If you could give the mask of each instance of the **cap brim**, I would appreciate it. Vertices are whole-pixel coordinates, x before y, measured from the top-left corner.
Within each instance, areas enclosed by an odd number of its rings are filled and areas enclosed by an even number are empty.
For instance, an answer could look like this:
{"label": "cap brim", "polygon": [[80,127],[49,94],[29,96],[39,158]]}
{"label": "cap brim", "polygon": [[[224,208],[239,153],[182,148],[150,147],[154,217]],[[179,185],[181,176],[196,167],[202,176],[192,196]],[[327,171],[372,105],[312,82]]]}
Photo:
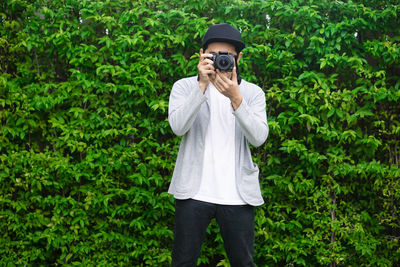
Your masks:
{"label": "cap brim", "polygon": [[203,48],[206,48],[210,43],[217,42],[224,42],[232,44],[235,48],[238,53],[245,48],[245,44],[243,42],[239,42],[239,41],[226,38],[210,38],[212,39],[208,39],[206,43],[203,43]]}

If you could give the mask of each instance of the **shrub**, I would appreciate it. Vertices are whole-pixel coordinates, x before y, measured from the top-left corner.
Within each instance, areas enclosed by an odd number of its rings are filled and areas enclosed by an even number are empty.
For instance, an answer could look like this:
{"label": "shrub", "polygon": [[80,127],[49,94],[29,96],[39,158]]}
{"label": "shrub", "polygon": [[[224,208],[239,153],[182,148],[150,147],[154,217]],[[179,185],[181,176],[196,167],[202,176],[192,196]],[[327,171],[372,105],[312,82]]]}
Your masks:
{"label": "shrub", "polygon": [[[180,138],[173,135],[167,120],[168,98],[172,84],[180,78],[195,75],[201,39],[210,24],[228,22],[239,28],[246,45],[241,63],[242,77],[262,87],[266,94],[270,135],[264,146],[253,149],[253,156],[261,170],[260,180],[266,204],[256,209],[256,245],[255,260],[258,266],[395,266],[400,264],[399,190],[400,184],[400,127],[398,103],[400,96],[399,1],[318,1],[306,0],[284,1],[156,1],[88,1],[6,0],[1,3],[0,74],[1,163],[0,174],[0,264],[5,266],[24,265],[169,266],[173,235],[174,199],[166,193],[175,162]],[[212,222],[199,262],[203,266],[228,266],[217,224]]]}

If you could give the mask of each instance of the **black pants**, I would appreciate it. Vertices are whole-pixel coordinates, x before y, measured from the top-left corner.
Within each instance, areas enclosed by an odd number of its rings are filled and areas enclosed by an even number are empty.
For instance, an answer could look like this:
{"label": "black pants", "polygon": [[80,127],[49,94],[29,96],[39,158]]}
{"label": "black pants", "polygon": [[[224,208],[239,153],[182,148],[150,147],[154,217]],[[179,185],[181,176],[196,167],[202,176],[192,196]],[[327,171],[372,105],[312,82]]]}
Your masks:
{"label": "black pants", "polygon": [[223,239],[226,252],[232,267],[236,267],[256,266],[253,262],[254,242],[254,208],[249,205],[220,205],[190,199],[186,200],[176,200],[175,217],[174,245],[172,253],[172,267],[181,267],[196,266],[201,250],[202,244],[206,235],[206,230],[212,218],[216,218]]}

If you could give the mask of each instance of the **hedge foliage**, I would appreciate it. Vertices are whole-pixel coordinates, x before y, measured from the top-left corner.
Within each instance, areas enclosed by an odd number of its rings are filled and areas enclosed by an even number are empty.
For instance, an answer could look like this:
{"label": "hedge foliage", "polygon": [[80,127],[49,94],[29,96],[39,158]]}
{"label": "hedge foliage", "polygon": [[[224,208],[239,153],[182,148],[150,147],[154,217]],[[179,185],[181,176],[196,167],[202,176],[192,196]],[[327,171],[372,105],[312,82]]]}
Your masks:
{"label": "hedge foliage", "polygon": [[[313,1],[309,0],[278,1],[244,0],[223,1],[209,0],[140,1],[114,0],[97,1],[87,0],[3,0],[0,5],[0,116],[1,124],[0,161],[0,266],[76,265],[97,266],[169,266],[173,235],[174,200],[167,192],[180,139],[174,136],[167,122],[168,97],[173,83],[183,77],[195,75],[202,35],[211,24],[227,22],[239,28],[247,45],[240,65],[243,78],[259,85],[266,93],[270,135],[265,145],[253,149],[253,155],[261,170],[260,181],[266,204],[256,209],[256,245],[255,260],[258,266],[400,266],[400,107],[400,3],[396,0]],[[203,266],[229,266],[218,229],[214,221],[209,228],[199,264]]]}

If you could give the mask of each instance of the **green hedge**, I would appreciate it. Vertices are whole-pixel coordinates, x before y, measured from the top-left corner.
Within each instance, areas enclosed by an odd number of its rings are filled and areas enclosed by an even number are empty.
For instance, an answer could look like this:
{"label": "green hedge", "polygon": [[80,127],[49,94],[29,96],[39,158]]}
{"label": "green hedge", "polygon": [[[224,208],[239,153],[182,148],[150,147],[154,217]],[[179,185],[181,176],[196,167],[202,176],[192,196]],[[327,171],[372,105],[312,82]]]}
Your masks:
{"label": "green hedge", "polygon": [[[396,1],[330,1],[326,0],[262,1],[177,0],[173,1],[9,0],[0,3],[0,116],[1,124],[0,161],[0,266],[78,265],[93,266],[169,266],[173,235],[174,200],[167,192],[180,140],[170,130],[167,119],[168,99],[172,84],[180,78],[195,75],[201,39],[210,24],[228,22],[239,28],[247,45],[241,65],[243,78],[261,86],[266,94],[270,135],[264,146],[253,149],[253,156],[261,171],[260,181],[266,204],[256,209],[256,245],[255,260],[258,266],[400,266],[400,260],[400,115],[400,3]],[[228,266],[217,224],[212,222],[199,262],[203,266]]]}

